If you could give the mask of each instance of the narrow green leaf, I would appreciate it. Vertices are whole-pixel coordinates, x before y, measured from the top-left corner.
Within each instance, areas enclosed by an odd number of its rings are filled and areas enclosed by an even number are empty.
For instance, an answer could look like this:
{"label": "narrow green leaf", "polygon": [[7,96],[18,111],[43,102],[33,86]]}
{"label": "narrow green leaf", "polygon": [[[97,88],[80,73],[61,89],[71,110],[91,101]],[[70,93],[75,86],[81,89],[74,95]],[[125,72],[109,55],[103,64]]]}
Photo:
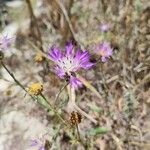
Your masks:
{"label": "narrow green leaf", "polygon": [[46,102],[42,96],[38,96],[37,99],[38,99],[38,103],[39,103],[44,107],[47,109],[51,109],[47,102]]}
{"label": "narrow green leaf", "polygon": [[110,130],[104,127],[99,127],[95,128],[92,128],[89,132],[89,134],[94,136],[98,134],[105,134],[110,131]]}
{"label": "narrow green leaf", "polygon": [[102,108],[97,106],[96,104],[92,104],[88,105],[92,111],[99,113],[102,111]]}

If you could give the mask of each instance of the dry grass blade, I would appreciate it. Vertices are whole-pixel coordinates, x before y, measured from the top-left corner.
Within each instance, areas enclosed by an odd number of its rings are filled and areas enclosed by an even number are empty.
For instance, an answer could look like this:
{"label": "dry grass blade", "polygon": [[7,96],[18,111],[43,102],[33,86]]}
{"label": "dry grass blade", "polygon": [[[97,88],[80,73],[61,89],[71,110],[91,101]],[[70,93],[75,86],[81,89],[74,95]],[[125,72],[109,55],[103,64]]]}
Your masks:
{"label": "dry grass blade", "polygon": [[150,80],[150,73],[148,73],[140,82],[139,84],[134,87],[133,91],[134,91],[138,90],[138,88],[147,82],[149,82]]}
{"label": "dry grass blade", "polygon": [[27,43],[36,50],[36,51],[41,53],[46,59],[50,60],[47,55],[48,54],[46,54],[42,51],[34,44],[30,41],[28,40],[27,39]]}
{"label": "dry grass blade", "polygon": [[148,143],[142,143],[133,141],[131,142],[130,143],[130,144],[141,147],[145,148],[145,150],[149,150],[150,148],[150,144]]}
{"label": "dry grass blade", "polygon": [[87,81],[79,75],[77,75],[77,76],[84,85],[89,89],[98,97],[101,99],[102,97],[99,93],[95,88],[96,87],[94,87]]}
{"label": "dry grass blade", "polygon": [[122,142],[120,140],[116,135],[112,134],[111,135],[113,139],[116,143],[118,150],[123,150],[122,146]]}
{"label": "dry grass blade", "polygon": [[55,0],[57,4],[58,4],[62,11],[67,22],[69,26],[69,28],[75,41],[80,45],[79,41],[77,39],[72,25],[69,17],[66,9],[63,4],[60,0]]}
{"label": "dry grass blade", "polygon": [[97,121],[93,118],[90,116],[85,112],[78,107],[75,102],[76,97],[75,93],[75,89],[74,88],[70,88],[70,90],[68,87],[68,92],[70,92],[69,97],[70,95],[70,100],[72,104],[72,105],[74,108],[75,109],[84,116],[94,123],[97,124]]}
{"label": "dry grass blade", "polygon": [[131,128],[139,132],[140,138],[141,142],[142,140],[142,133],[140,129],[136,126],[135,125],[131,125]]}

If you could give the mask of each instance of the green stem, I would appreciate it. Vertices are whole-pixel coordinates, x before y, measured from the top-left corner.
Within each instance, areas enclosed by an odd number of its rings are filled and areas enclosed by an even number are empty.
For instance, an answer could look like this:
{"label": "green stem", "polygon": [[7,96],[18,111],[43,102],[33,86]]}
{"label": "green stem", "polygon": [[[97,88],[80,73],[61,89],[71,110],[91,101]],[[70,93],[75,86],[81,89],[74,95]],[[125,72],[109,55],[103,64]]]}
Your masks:
{"label": "green stem", "polygon": [[[44,107],[46,107],[41,103],[39,102],[37,98],[35,100],[35,97],[31,96],[33,95],[30,95],[23,85],[15,78],[14,74],[10,72],[10,71],[2,61],[1,60],[1,64],[11,77],[14,79],[15,83],[17,83],[17,85],[21,87],[25,92],[29,94],[31,98],[35,101],[36,101],[41,105]],[[64,120],[58,113],[56,110],[55,112],[55,110],[52,106],[47,100],[43,94],[41,94],[41,95],[48,105],[49,105],[50,109],[54,110],[53,111],[64,124],[68,126],[68,125]]]}
{"label": "green stem", "polygon": [[105,75],[102,68],[102,63],[100,63],[100,67],[101,71],[100,69],[102,79],[104,86],[104,90],[106,99],[108,99],[108,93],[109,89],[107,85]]}
{"label": "green stem", "polygon": [[10,72],[10,71],[3,62],[2,60],[1,63],[1,64],[7,72],[13,79],[17,85],[21,87],[26,93],[28,93],[33,100],[36,101],[36,99],[30,94],[28,92],[22,84],[15,78],[14,74]]}
{"label": "green stem", "polygon": [[62,87],[57,94],[55,100],[55,102],[54,102],[56,106],[56,102],[58,99],[63,90],[66,88],[69,83],[68,82],[63,86]]}
{"label": "green stem", "polygon": [[42,97],[49,106],[50,108],[61,121],[67,126],[68,126],[68,125],[60,115],[53,107],[43,94],[41,92],[41,95]]}
{"label": "green stem", "polygon": [[8,73],[14,80],[26,93],[27,91],[21,83],[15,78],[14,74],[9,71],[9,70],[1,60],[2,67],[3,66]]}

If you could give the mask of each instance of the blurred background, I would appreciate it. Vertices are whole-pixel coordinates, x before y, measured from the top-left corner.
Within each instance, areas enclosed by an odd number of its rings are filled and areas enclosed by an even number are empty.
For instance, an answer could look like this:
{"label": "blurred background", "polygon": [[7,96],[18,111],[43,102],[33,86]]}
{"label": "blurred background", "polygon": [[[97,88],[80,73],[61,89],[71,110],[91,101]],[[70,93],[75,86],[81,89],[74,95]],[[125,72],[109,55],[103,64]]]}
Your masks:
{"label": "blurred background", "polygon": [[[101,98],[97,97],[95,94],[85,87],[77,91],[77,105],[98,121],[97,125],[93,124],[87,118],[83,118],[79,125],[80,135],[83,142],[77,142],[74,138],[76,134],[75,129],[66,129],[59,120],[55,117],[53,112],[42,108],[25,93],[14,81],[2,66],[0,66],[0,150],[41,150],[36,147],[31,147],[31,140],[42,136],[44,141],[46,133],[46,140],[48,140],[49,146],[45,146],[45,150],[51,149],[54,150],[150,150],[150,46],[150,0],[60,0],[0,0],[0,30],[1,36],[6,35],[13,38],[13,44],[9,49],[4,51],[5,57],[3,61],[15,76],[26,88],[33,82],[42,82],[44,86],[44,94],[53,105],[55,103],[54,98],[64,84],[51,70],[53,66],[50,61],[46,62],[39,52],[47,55],[49,47],[55,44],[63,48],[66,42],[71,40],[77,45],[84,49],[88,50],[92,56],[91,61],[95,61],[98,57],[95,53],[95,45],[101,44],[104,40],[110,43],[113,50],[113,56],[105,63],[99,63],[92,69],[87,72],[81,70],[82,77],[86,78],[100,94]],[[69,100],[67,92],[65,88],[61,93],[58,101],[57,108],[58,112],[68,121],[70,116],[67,110],[67,104]],[[101,24],[107,24],[110,28],[105,32],[101,30]]]}

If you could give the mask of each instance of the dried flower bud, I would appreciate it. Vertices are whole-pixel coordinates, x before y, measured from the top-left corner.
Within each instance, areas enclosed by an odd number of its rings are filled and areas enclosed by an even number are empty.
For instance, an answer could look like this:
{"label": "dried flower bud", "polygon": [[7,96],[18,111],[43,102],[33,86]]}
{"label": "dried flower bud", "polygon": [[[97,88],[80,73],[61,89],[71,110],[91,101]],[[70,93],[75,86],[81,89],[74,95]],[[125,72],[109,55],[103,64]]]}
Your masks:
{"label": "dried flower bud", "polygon": [[41,54],[43,53],[37,53],[35,57],[34,58],[35,61],[38,62],[42,62],[44,59],[43,55]]}
{"label": "dried flower bud", "polygon": [[37,95],[41,94],[41,93],[43,90],[43,84],[39,83],[34,83],[30,85],[28,89],[29,94],[37,96]]}
{"label": "dried flower bud", "polygon": [[70,121],[72,125],[76,125],[80,123],[81,123],[82,116],[77,112],[73,111],[72,112],[70,117]]}

